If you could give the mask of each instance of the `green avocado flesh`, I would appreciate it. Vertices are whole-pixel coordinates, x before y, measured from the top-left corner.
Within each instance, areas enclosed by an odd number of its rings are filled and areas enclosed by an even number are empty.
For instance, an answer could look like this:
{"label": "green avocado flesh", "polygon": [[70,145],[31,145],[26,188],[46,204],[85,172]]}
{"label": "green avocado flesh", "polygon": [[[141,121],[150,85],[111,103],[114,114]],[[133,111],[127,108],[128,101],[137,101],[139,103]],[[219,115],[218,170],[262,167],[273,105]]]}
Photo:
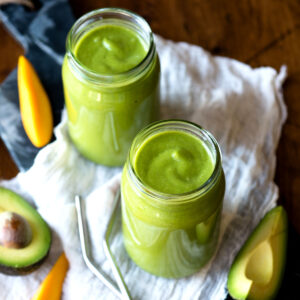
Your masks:
{"label": "green avocado flesh", "polygon": [[21,197],[15,193],[5,188],[0,188],[0,214],[7,211],[16,213],[23,217],[28,223],[32,232],[32,237],[30,242],[25,247],[16,249],[17,248],[10,248],[0,245],[0,272],[13,275],[25,273],[32,270],[47,256],[51,242],[51,233],[49,227],[36,210],[27,202]]}
{"label": "green avocado flesh", "polygon": [[284,273],[287,241],[287,227],[288,225],[286,212],[283,207],[279,206],[268,212],[254,230],[237,255],[233,263],[229,272],[227,285],[229,293],[234,299],[243,299],[264,300],[273,299],[276,295],[279,288]]}

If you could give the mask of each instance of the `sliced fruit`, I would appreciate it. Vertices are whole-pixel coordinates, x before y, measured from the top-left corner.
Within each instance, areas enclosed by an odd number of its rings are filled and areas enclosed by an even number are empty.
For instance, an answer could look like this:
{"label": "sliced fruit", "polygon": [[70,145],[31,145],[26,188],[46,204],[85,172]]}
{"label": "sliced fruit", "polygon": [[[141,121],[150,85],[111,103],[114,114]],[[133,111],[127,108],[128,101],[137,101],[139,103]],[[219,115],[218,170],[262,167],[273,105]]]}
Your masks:
{"label": "sliced fruit", "polygon": [[15,193],[7,189],[0,187],[0,207],[2,212],[0,214],[0,272],[12,275],[18,275],[27,273],[38,267],[47,255],[51,244],[51,233],[49,227],[35,209],[21,197]]}
{"label": "sliced fruit", "polygon": [[276,295],[279,288],[284,271],[286,254],[287,238],[287,229],[288,225],[286,212],[283,207],[279,206],[268,212],[254,230],[237,255],[233,263],[229,272],[227,285],[229,293],[234,299],[243,299],[264,300],[273,299]]}
{"label": "sliced fruit", "polygon": [[63,283],[69,266],[69,264],[64,252],[60,255],[60,256],[51,270],[40,286],[38,290],[32,299],[33,300],[45,300],[49,299],[54,300],[59,300],[61,299],[61,295]]}
{"label": "sliced fruit", "polygon": [[18,85],[20,109],[24,129],[28,137],[34,146],[39,147],[45,146],[51,139],[53,130],[53,122],[52,111],[49,99],[36,72],[31,64],[24,56],[20,56],[18,63]]}

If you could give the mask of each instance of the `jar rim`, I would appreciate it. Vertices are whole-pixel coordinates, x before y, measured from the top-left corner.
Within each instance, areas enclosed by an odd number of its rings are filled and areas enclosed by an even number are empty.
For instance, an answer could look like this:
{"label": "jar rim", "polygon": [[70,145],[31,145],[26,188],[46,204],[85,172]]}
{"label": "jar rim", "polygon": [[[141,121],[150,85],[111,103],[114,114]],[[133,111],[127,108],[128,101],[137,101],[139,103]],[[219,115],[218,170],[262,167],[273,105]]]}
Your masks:
{"label": "jar rim", "polygon": [[[222,170],[222,157],[219,145],[212,134],[197,124],[186,120],[176,119],[169,119],[152,123],[139,132],[133,141],[128,155],[127,166],[130,178],[139,190],[152,198],[169,204],[171,203],[178,204],[182,202],[186,203],[198,198],[209,190],[217,180]],[[169,126],[172,126],[174,130],[183,130],[195,135],[195,131],[206,137],[213,149],[215,156],[214,168],[209,178],[200,186],[188,192],[177,194],[164,193],[156,190],[141,180],[137,174],[133,166],[133,162],[135,149],[144,142],[139,143],[139,139],[151,137],[151,130],[153,135],[158,132],[159,129],[164,128],[170,130]]]}
{"label": "jar rim", "polygon": [[[144,18],[137,14],[129,10],[115,7],[109,7],[107,8],[100,8],[87,13],[80,17],[72,26],[67,36],[66,43],[66,50],[67,56],[71,65],[80,75],[84,79],[92,83],[107,86],[119,84],[121,85],[125,83],[128,84],[128,81],[134,81],[143,76],[144,73],[153,60],[154,56],[156,52],[153,34],[150,26]],[[78,33],[86,26],[90,25],[94,22],[106,19],[118,19],[122,20],[122,17],[129,19],[126,21],[131,22],[135,21],[136,25],[148,35],[148,47],[147,52],[142,61],[132,68],[126,71],[114,74],[101,74],[85,67],[76,56],[73,50],[74,46],[74,39]]]}

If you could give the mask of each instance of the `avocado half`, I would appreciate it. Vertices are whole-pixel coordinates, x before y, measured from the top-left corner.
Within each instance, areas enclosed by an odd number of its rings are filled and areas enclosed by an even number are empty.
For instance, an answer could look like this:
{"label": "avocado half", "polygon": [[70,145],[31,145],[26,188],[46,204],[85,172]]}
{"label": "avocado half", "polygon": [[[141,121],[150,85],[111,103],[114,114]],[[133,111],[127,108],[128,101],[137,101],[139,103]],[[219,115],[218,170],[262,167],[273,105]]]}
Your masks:
{"label": "avocado half", "polygon": [[[20,275],[25,274],[34,270],[40,265],[47,256],[51,243],[51,231],[46,223],[35,209],[19,195],[8,189],[0,187],[0,217],[9,212],[16,216],[20,216],[20,219],[25,220],[27,226],[30,232],[30,238],[26,244],[19,247],[9,247],[6,245],[0,243],[0,272],[10,275]],[[3,220],[0,227],[0,231],[3,230]]]}
{"label": "avocado half", "polygon": [[287,218],[287,214],[282,206],[277,206],[267,213],[254,230],[237,255],[233,263],[229,272],[227,285],[230,296],[235,299],[266,300],[273,299],[276,295],[280,286],[285,267],[287,240],[288,223]]}

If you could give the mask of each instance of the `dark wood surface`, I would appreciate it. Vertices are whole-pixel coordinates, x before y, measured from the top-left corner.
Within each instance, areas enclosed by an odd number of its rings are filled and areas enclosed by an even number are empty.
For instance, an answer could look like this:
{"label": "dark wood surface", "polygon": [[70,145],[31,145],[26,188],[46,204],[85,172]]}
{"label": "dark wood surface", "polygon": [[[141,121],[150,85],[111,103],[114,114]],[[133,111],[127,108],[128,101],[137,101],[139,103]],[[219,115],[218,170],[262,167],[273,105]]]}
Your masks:
{"label": "dark wood surface", "polygon": [[[202,0],[194,1],[171,0],[167,1],[143,0],[145,1],[119,0],[112,1],[72,0],[70,2],[76,17],[92,9],[108,6],[116,6],[130,9],[142,15],[150,24],[154,32],[176,41],[184,41],[199,45],[215,54],[231,57],[247,63],[254,67],[265,66],[272,66],[278,70],[282,64],[287,64],[289,76],[284,86],[285,101],[288,107],[288,119],[284,127],[277,152],[277,167],[275,180],[280,189],[280,201],[287,209],[290,219],[300,233],[300,95],[300,2],[295,0],[280,1],[266,0],[238,1],[240,0],[226,1],[216,0],[206,1]],[[17,57],[24,51],[10,36],[1,24],[0,26],[0,81],[2,81],[17,64]],[[0,145],[0,179],[6,179],[14,177],[18,171],[1,140]]]}
{"label": "dark wood surface", "polygon": [[[288,110],[288,118],[282,133],[277,152],[277,166],[275,180],[280,190],[280,197],[279,202],[287,209],[289,218],[296,229],[300,234],[300,0],[247,0],[243,1],[237,0],[226,1],[218,0],[168,0],[117,0],[113,1],[101,0],[70,0],[75,16],[79,17],[84,13],[93,9],[109,6],[128,8],[143,16],[150,24],[154,32],[166,38],[178,41],[184,41],[201,46],[214,54],[231,57],[249,64],[253,67],[271,66],[278,70],[285,63],[288,67],[288,78],[284,85],[284,95]],[[23,53],[23,49],[10,36],[0,23],[0,82],[16,67],[18,56]],[[8,179],[13,177],[17,174],[18,170],[0,138],[0,179]],[[291,288],[299,286],[299,280],[291,283],[288,277],[289,286],[285,283],[286,289],[278,299],[299,299]],[[298,272],[292,259],[288,268],[290,274],[295,274],[294,279],[298,276]],[[290,257],[298,257],[298,249],[292,244],[288,252]],[[286,290],[291,291],[296,298],[286,298]],[[299,236],[295,235],[292,241],[299,241]]]}
{"label": "dark wood surface", "polygon": [[[98,0],[70,0],[76,18],[90,10],[107,6],[114,6],[128,8],[142,15],[150,24],[154,32],[159,34],[166,38],[178,41],[184,41],[202,46],[214,54],[231,57],[247,63],[253,67],[266,66],[271,66],[279,70],[280,66],[284,64],[288,66],[288,78],[284,85],[284,93],[285,101],[288,107],[288,118],[282,133],[277,152],[277,167],[275,180],[280,189],[280,197],[279,202],[283,204],[287,210],[291,221],[300,234],[300,95],[300,2],[296,0],[256,0],[246,1],[234,0],[230,1],[214,0],[207,1],[201,0],[162,0],[158,1],[152,0],[116,0],[112,1]],[[0,83],[17,64],[17,58],[24,50],[14,41],[0,23]],[[0,179],[6,179],[14,177],[18,171],[2,142],[0,142]]]}
{"label": "dark wood surface", "polygon": [[101,7],[110,6],[124,7],[139,13],[149,22],[153,32],[161,35],[166,38],[178,41],[184,41],[198,45],[217,55],[227,56],[249,64],[253,67],[272,66],[278,70],[285,63],[288,67],[288,78],[284,85],[284,93],[285,101],[288,107],[288,118],[282,133],[277,152],[277,167],[275,180],[280,189],[280,197],[279,201],[287,209],[289,218],[300,234],[300,57],[300,2],[296,0],[254,0],[248,1],[233,0],[229,1],[215,0],[206,1],[202,0],[165,0],[156,1],[152,0],[135,1],[131,0],[100,1],[82,0],[70,0],[76,18],[90,10]]}

